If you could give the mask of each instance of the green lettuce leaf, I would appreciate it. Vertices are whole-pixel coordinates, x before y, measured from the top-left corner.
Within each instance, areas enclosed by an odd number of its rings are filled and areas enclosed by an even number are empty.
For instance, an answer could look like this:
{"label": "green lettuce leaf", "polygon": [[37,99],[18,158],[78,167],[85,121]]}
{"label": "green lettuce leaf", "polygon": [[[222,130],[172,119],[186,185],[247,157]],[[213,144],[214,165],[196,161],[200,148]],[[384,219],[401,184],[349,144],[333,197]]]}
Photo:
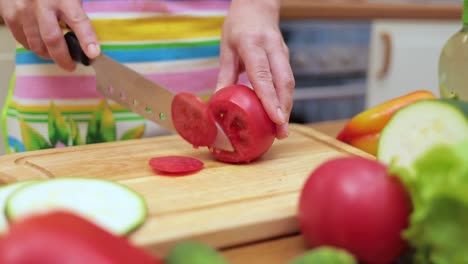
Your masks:
{"label": "green lettuce leaf", "polygon": [[468,263],[468,208],[468,140],[454,146],[448,145],[435,145],[416,160],[410,168],[403,168],[390,165],[390,171],[401,178],[410,193],[413,204],[413,211],[410,217],[410,225],[403,233],[404,238],[416,249],[415,263],[451,264]]}
{"label": "green lettuce leaf", "polygon": [[321,246],[308,251],[302,255],[295,258],[290,264],[356,264],[358,263],[354,256],[345,250],[328,246]]}

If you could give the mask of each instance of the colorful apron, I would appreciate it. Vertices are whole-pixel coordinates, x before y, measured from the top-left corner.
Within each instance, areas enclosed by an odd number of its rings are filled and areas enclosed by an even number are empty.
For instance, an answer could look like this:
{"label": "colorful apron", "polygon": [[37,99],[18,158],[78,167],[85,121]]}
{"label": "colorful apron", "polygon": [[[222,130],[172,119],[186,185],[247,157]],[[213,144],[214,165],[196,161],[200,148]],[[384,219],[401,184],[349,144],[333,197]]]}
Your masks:
{"label": "colorful apron", "polygon": [[[219,64],[219,44],[222,24],[230,2],[221,0],[188,1],[179,0],[84,0],[83,5],[92,21],[100,42],[103,53],[123,63],[175,92],[188,91],[207,98],[215,88]],[[95,89],[95,77],[92,68],[79,65],[76,71],[70,73],[61,69],[49,60],[44,60],[19,45],[16,50],[16,62],[15,75],[12,79],[9,96],[2,113],[2,126],[7,153],[139,138],[167,134],[165,130],[110,100],[104,99]]]}

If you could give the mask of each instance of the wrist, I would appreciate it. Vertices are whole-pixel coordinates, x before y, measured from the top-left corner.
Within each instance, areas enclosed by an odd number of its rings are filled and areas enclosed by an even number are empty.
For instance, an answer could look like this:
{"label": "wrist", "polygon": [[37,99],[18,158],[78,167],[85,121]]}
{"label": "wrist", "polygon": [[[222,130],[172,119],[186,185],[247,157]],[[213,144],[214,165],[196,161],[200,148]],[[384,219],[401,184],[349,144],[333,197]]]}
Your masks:
{"label": "wrist", "polygon": [[276,14],[279,14],[281,4],[281,0],[233,0],[231,1],[237,5],[238,5],[254,7],[257,7],[266,11],[273,12]]}

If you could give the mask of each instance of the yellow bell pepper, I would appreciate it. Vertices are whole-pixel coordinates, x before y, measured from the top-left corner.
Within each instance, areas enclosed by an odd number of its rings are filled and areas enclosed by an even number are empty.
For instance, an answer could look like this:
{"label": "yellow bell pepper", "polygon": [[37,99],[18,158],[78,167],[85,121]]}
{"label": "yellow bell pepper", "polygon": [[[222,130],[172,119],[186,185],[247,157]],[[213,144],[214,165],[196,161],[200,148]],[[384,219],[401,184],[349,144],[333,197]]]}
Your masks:
{"label": "yellow bell pepper", "polygon": [[378,140],[381,130],[383,129],[390,119],[397,111],[405,106],[417,101],[437,98],[434,94],[426,90],[418,90],[379,104],[360,113],[353,117],[344,127],[342,131],[338,134],[337,139],[354,146],[371,154],[376,156]]}

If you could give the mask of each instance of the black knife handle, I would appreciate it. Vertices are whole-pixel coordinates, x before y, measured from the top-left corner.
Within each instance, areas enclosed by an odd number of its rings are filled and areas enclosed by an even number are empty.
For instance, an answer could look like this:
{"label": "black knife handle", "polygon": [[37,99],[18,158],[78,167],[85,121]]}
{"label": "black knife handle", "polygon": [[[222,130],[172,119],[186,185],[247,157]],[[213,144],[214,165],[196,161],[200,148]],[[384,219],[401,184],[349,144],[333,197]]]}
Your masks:
{"label": "black knife handle", "polygon": [[86,66],[90,66],[90,60],[86,55],[82,49],[80,45],[80,43],[74,32],[69,31],[64,35],[69,51],[70,55],[74,61],[81,63]]}

